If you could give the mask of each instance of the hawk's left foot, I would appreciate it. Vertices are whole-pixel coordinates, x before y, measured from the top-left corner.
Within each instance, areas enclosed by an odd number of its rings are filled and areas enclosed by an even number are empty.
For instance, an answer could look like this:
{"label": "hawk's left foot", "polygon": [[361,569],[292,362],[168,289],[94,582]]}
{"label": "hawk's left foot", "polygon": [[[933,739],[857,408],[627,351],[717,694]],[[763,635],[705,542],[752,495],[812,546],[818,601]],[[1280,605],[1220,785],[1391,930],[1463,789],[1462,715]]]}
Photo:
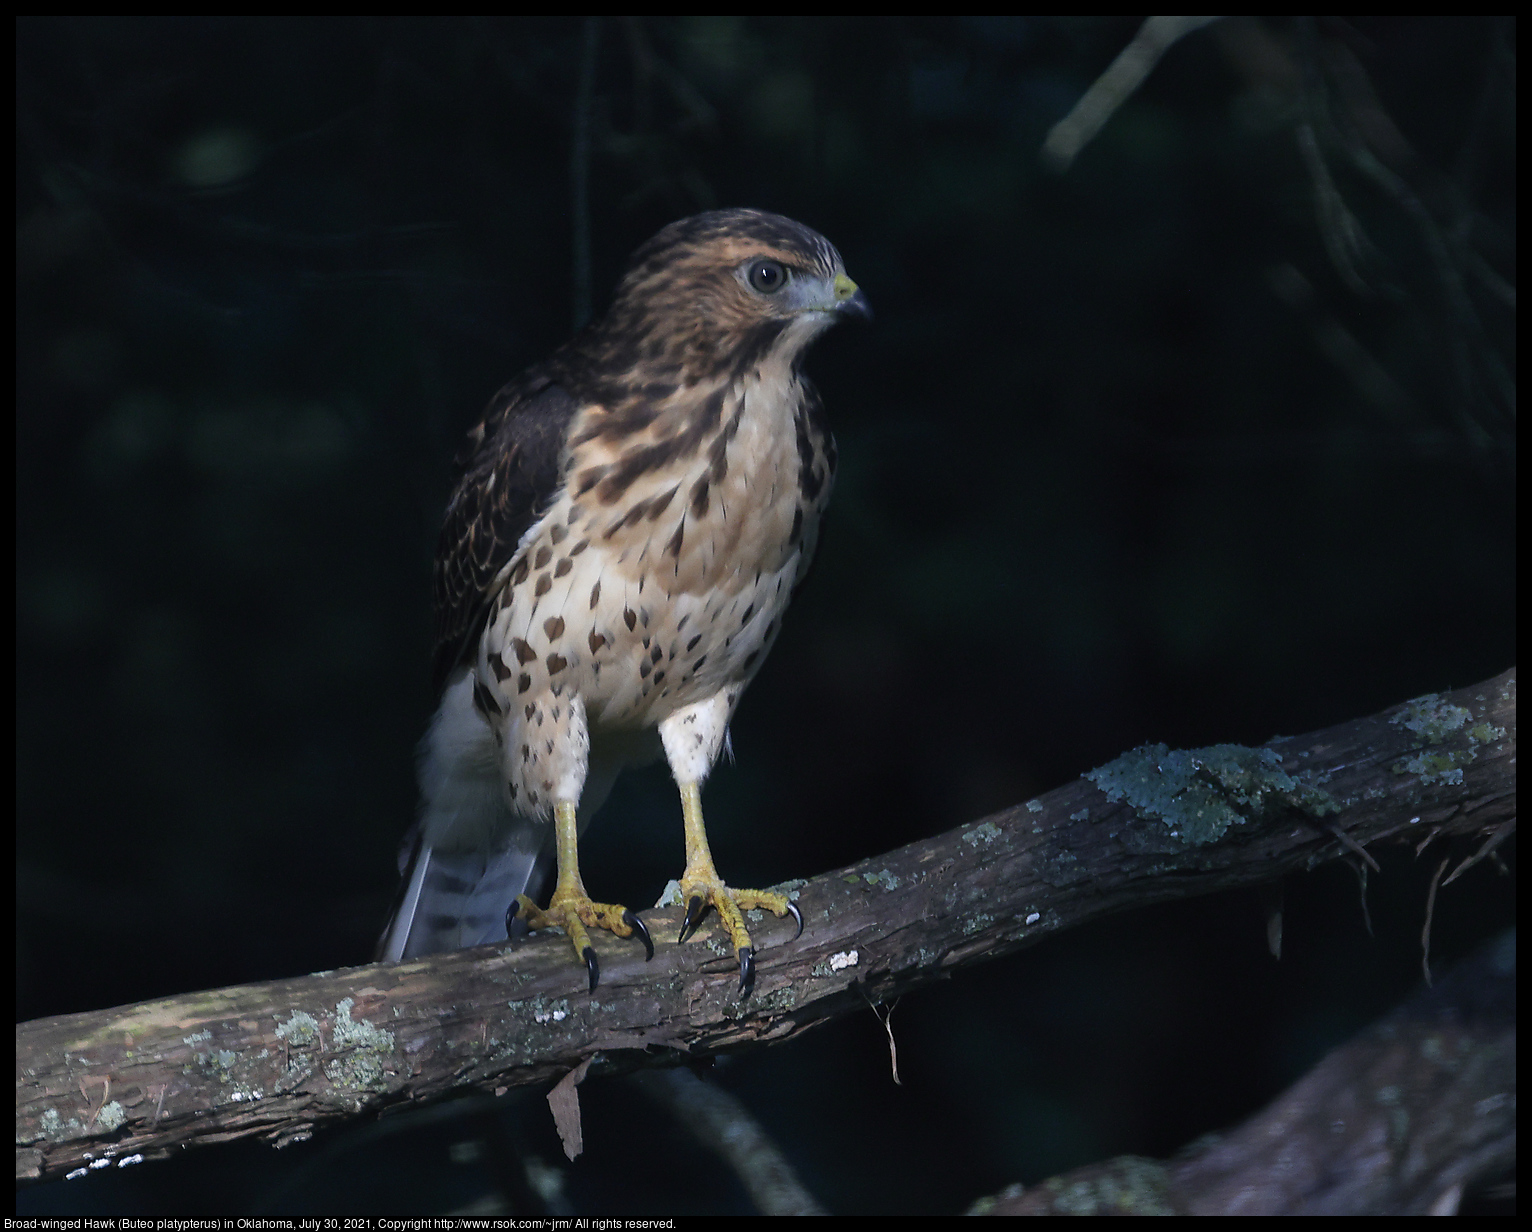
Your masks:
{"label": "hawk's left foot", "polygon": [[802,934],[803,922],[799,909],[786,895],[767,891],[730,889],[715,875],[711,877],[684,876],[680,882],[681,898],[688,905],[677,942],[683,942],[696,931],[710,906],[717,911],[738,958],[740,969],[740,997],[748,996],[753,988],[755,948],[745,923],[742,912],[753,909],[767,910],[780,918],[791,914],[797,925],[794,940]]}

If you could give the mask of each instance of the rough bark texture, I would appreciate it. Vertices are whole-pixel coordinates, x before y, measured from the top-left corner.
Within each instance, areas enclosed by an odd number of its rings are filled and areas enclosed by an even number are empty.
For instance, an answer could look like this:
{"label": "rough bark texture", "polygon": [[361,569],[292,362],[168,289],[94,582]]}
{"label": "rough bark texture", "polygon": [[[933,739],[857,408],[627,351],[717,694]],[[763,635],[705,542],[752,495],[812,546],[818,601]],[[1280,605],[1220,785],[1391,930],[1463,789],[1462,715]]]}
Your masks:
{"label": "rough bark texture", "polygon": [[1515,814],[1515,691],[1512,671],[1477,686],[1420,699],[1307,736],[1277,739],[1258,749],[1225,744],[1184,753],[1150,745],[1020,807],[795,886],[806,930],[790,945],[791,923],[768,918],[751,926],[761,945],[755,994],[741,1002],[734,956],[708,926],[686,945],[668,944],[680,925],[679,907],[645,912],[658,949],[647,966],[637,945],[601,938],[602,983],[593,996],[561,936],[363,967],[22,1023],[17,1028],[17,1177],[24,1182],[166,1156],[187,1146],[258,1135],[280,1145],[308,1137],[316,1127],[436,1099],[471,1086],[499,1094],[517,1084],[549,1084],[589,1058],[593,1075],[786,1039],[815,1025],[1114,911],[1276,879],[1381,841],[1420,843],[1444,834],[1505,835]]}
{"label": "rough bark texture", "polygon": [[1115,1214],[1254,1215],[1457,1214],[1466,1184],[1514,1172],[1516,1143],[1515,936],[1513,932],[1494,939],[1440,981],[1328,1056],[1272,1105],[1237,1129],[1201,1142],[1180,1159],[1165,1162],[1120,1156],[1023,1189],[1019,1186],[976,1204],[973,1213],[992,1215]]}

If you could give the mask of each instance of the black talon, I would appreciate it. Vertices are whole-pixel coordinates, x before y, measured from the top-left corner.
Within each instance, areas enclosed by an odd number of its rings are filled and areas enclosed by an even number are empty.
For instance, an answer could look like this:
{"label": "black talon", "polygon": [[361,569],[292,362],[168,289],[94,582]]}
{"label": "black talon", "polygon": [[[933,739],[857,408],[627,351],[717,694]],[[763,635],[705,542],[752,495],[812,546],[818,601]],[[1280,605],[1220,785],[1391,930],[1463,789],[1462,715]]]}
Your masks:
{"label": "black talon", "polygon": [[523,907],[519,900],[513,900],[506,912],[505,919],[505,928],[508,942],[513,949],[517,947],[518,942],[523,939],[532,931],[528,922],[522,915]]}
{"label": "black talon", "polygon": [[599,965],[594,948],[588,945],[583,950],[582,957],[586,965],[589,976],[589,992],[593,994],[597,987],[599,980]]}
{"label": "black talon", "polygon": [[804,925],[803,919],[800,910],[792,901],[787,902],[787,910],[795,918],[797,927],[794,938],[791,940],[795,941],[801,936]]}
{"label": "black talon", "polygon": [[700,923],[707,906],[706,900],[699,896],[695,896],[690,899],[678,938],[678,943],[685,942],[691,934],[695,932]]}
{"label": "black talon", "polygon": [[652,960],[654,953],[654,948],[650,934],[643,920],[630,910],[625,909],[623,915],[623,922],[635,931],[646,948],[646,962]]}
{"label": "black talon", "polygon": [[754,956],[755,952],[753,947],[748,946],[739,948],[738,955],[740,970],[740,984],[739,995],[742,999],[748,997],[753,989],[755,974]]}

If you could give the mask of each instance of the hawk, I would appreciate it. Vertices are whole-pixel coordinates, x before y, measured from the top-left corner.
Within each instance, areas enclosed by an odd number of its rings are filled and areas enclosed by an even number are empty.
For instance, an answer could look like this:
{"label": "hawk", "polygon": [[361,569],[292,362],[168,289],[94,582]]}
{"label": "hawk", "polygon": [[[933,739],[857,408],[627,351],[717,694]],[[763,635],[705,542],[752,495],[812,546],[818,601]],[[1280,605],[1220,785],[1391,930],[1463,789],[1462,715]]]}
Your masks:
{"label": "hawk", "polygon": [[[600,972],[588,929],[639,937],[652,958],[648,929],[628,908],[592,900],[579,877],[577,840],[624,768],[666,757],[681,796],[686,862],[679,884],[686,911],[679,940],[692,934],[709,907],[718,912],[739,960],[742,996],[753,985],[754,949],[742,912],[757,908],[802,919],[783,894],[729,888],[714,867],[701,815],[701,786],[726,743],[730,718],[777,636],[785,608],[812,557],[835,466],[835,448],[817,392],[799,369],[809,343],[843,316],[871,316],[867,301],[827,239],[791,219],[754,209],[702,213],[668,225],[633,254],[606,314],[499,392],[468,437],[434,560],[435,678],[441,701],[420,748],[421,811],[404,855],[399,899],[378,950],[385,961],[502,940],[514,915],[534,929],[556,924],[569,936],[595,990]],[[551,844],[557,859],[557,881],[546,909],[525,894],[538,858]]]}

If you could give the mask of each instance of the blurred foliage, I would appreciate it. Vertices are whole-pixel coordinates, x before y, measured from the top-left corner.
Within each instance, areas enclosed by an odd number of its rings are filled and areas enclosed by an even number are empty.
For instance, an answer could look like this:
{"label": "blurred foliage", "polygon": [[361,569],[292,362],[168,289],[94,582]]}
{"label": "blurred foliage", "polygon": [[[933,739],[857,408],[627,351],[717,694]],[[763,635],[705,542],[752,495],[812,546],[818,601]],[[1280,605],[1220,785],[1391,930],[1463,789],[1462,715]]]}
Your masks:
{"label": "blurred foliage", "polygon": [[[429,562],[457,441],[494,389],[563,340],[586,298],[599,307],[627,253],[667,220],[713,205],[754,205],[795,216],[832,238],[879,313],[871,329],[835,331],[811,356],[844,459],[819,560],[735,726],[737,760],[708,789],[715,854],[736,885],[815,873],[1021,801],[1149,739],[1187,746],[1308,730],[1498,672],[1514,661],[1514,21],[1485,18],[1223,21],[1181,40],[1063,175],[1043,168],[1040,143],[1135,33],[1132,19],[46,19],[18,22],[18,1014],[25,1018],[365,961],[393,890],[395,844],[414,811],[413,749],[428,716]],[[1287,953],[1272,964],[1253,895],[1187,902],[1082,930],[903,1003],[894,1019],[905,1086],[889,1083],[885,1034],[871,1013],[722,1068],[833,1211],[959,1211],[975,1196],[1121,1151],[1161,1155],[1258,1107],[1340,1039],[1403,996],[1417,977],[1425,873],[1397,854],[1372,881],[1375,941],[1362,934],[1354,880],[1339,864],[1288,885]],[[629,1087],[589,1084],[586,1156],[565,1170],[542,1101],[414,1118],[276,1154],[249,1145],[21,1195],[29,1213],[490,1209],[510,1155],[539,1154],[582,1215],[744,1210],[744,1197],[659,1123],[631,1150],[632,1125],[656,1116]],[[680,864],[679,810],[662,767],[621,787],[581,854],[590,886],[633,903],[651,901]],[[1487,863],[1438,901],[1433,954],[1445,961],[1511,918],[1514,891]]]}

